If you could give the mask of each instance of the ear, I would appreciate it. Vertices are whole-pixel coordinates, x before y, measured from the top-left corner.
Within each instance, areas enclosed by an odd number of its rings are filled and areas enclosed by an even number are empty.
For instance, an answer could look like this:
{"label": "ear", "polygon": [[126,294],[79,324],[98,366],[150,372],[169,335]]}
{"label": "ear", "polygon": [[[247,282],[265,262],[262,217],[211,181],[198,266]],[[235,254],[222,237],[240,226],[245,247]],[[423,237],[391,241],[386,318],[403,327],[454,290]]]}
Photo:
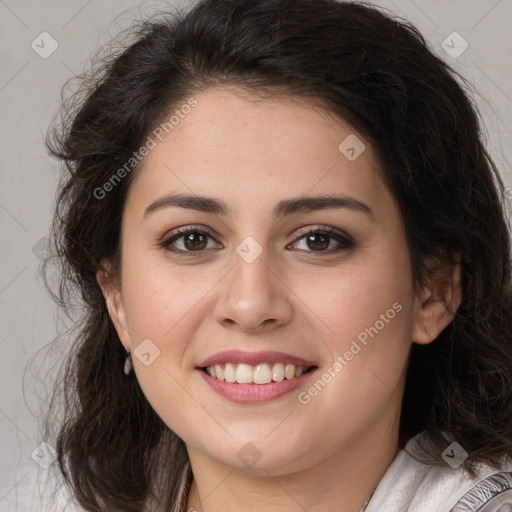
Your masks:
{"label": "ear", "polygon": [[[121,292],[120,285],[110,276],[109,271],[100,269],[96,274],[96,279],[101,289],[105,299],[109,315],[112,322],[125,349],[130,349],[131,345],[129,332],[126,319],[126,314]],[[110,265],[103,265],[108,269]]]}
{"label": "ear", "polygon": [[430,258],[427,263],[430,273],[427,279],[427,284],[424,288],[421,296],[417,298],[412,334],[412,341],[421,344],[427,344],[435,340],[438,336],[452,321],[460,304],[462,296],[460,277],[460,256],[458,253],[453,264]]}

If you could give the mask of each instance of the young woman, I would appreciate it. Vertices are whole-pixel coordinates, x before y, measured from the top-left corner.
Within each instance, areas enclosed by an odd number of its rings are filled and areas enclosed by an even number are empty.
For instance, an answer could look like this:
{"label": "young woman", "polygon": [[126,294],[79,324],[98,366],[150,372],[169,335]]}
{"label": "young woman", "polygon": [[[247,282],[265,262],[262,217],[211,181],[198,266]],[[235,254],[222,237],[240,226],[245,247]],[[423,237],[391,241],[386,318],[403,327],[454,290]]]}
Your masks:
{"label": "young woman", "polygon": [[501,200],[504,192],[500,176],[481,141],[477,114],[451,69],[429,51],[418,30],[365,4],[330,0],[204,0],[180,16],[162,16],[140,25],[134,43],[107,61],[67,110],[66,122],[56,126],[48,146],[68,166],[59,191],[52,234],[63,272],[57,300],[66,308],[75,290],[84,304],[63,381],[66,409],[57,441],[59,466],[77,501],[85,511],[267,511],[350,512],[512,511],[512,307],[509,233]]}

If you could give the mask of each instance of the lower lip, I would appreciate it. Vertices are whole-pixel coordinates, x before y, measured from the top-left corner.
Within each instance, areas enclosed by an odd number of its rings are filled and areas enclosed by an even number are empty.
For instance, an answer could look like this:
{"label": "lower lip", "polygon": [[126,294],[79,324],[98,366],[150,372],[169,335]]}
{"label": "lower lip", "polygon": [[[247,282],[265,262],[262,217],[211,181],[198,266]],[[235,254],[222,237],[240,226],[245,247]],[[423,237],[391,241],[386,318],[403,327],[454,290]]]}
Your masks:
{"label": "lower lip", "polygon": [[213,378],[204,371],[198,368],[198,370],[205,381],[213,390],[225,398],[237,403],[244,404],[251,404],[267,402],[289,393],[297,388],[303,383],[312,375],[317,371],[317,367],[301,376],[289,380],[285,379],[279,382],[273,382],[266,384],[244,384],[230,383]]}

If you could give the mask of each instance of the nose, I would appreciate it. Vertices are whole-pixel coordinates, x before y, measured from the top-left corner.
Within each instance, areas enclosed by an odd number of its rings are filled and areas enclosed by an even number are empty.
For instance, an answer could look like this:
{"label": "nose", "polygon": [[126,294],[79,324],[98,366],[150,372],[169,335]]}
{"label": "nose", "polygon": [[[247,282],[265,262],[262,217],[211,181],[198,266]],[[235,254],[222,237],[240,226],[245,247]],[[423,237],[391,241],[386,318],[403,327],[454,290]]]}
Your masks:
{"label": "nose", "polygon": [[233,268],[221,282],[221,288],[219,288],[219,297],[215,307],[214,314],[215,319],[225,327],[232,328],[236,327],[247,332],[265,332],[276,328],[287,323],[291,320],[293,312],[290,300],[291,292],[284,282],[278,270],[271,267],[265,249],[256,260],[250,263],[235,253],[233,259]]}

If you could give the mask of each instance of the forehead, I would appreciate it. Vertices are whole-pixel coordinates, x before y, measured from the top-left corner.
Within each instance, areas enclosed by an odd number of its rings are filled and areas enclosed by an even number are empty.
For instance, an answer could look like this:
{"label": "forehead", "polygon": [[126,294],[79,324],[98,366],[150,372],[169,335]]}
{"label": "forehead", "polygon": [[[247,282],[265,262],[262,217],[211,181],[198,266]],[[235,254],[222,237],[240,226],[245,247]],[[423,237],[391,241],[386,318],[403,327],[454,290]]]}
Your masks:
{"label": "forehead", "polygon": [[[139,209],[160,195],[167,193],[183,193],[223,197],[236,210],[248,201],[259,201],[261,209],[285,197],[340,193],[375,203],[382,199],[384,187],[372,146],[346,122],[322,108],[311,99],[279,96],[267,99],[250,97],[235,88],[225,89],[209,89],[193,95],[197,105],[180,116],[179,121],[168,128],[160,141],[155,138],[156,146],[151,150],[136,173],[126,203],[137,203]],[[358,158],[353,159],[354,151],[346,153],[353,147]]]}

